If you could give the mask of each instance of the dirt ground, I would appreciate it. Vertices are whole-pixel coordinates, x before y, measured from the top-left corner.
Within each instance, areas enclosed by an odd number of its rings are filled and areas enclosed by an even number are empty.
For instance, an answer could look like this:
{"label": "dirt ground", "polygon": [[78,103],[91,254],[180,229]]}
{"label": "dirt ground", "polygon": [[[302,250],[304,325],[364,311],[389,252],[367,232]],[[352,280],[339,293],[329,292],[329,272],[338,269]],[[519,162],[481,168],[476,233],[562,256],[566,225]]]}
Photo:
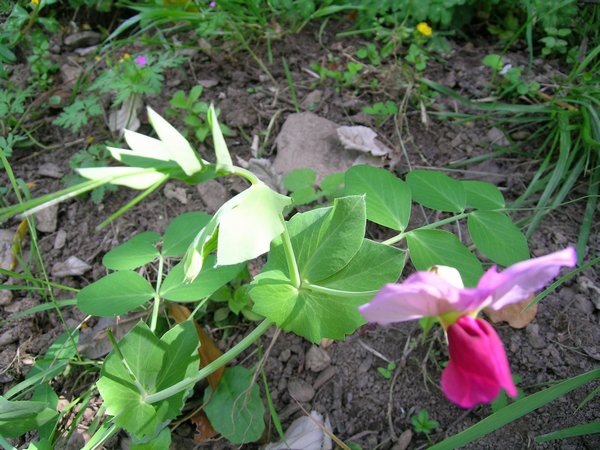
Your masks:
{"label": "dirt ground", "polygon": [[[440,365],[449,356],[440,331],[422,342],[416,322],[385,327],[368,326],[323,350],[311,350],[311,344],[296,335],[282,334],[276,338],[265,366],[269,388],[284,429],[296,418],[313,409],[329,418],[333,432],[346,443],[354,442],[366,449],[399,449],[396,439],[411,427],[410,417],[423,408],[440,426],[429,436],[433,443],[473,425],[491,413],[489,405],[464,411],[446,400],[439,387]],[[321,47],[316,38],[312,28],[273,44],[273,61],[287,57],[300,102],[317,89],[322,95],[313,112],[340,125],[367,124],[375,129],[396,154],[388,163],[401,175],[410,167],[437,167],[491,151],[490,124],[454,124],[429,115],[426,125],[416,104],[408,106],[405,125],[399,131],[391,119],[378,128],[360,110],[376,101],[402,101],[408,83],[400,73],[381,71],[379,88],[370,90],[335,89],[331,83],[320,84],[307,70],[310,64],[325,61],[330,54],[345,59],[361,42],[354,40],[338,41],[333,34],[325,33]],[[557,381],[600,367],[600,317],[592,299],[600,295],[600,276],[591,268],[570,280],[541,302],[536,319],[524,329],[514,329],[503,323],[496,327],[506,347],[512,371],[521,377],[519,387],[529,394]],[[238,133],[227,140],[234,157],[250,158],[250,143],[242,136],[260,135],[277,113],[266,150],[268,158],[277,154],[272,144],[287,116],[295,111],[281,63],[269,67],[278,84],[274,86],[246,52],[231,57],[196,53],[182,70],[173,70],[167,77],[167,92],[144,101],[160,112],[167,106],[164,99],[177,89],[187,90],[201,80],[217,80],[216,86],[205,89],[204,101],[212,100],[222,111],[223,121]],[[136,194],[123,188],[110,195],[98,206],[83,198],[59,204],[55,230],[39,233],[40,247],[47,269],[75,255],[92,267],[82,276],[56,278],[59,283],[79,289],[105,274],[100,260],[105,252],[142,230],[164,231],[169,221],[184,211],[209,209],[197,188],[177,184],[186,194],[187,204],[166,196],[163,189],[98,233],[94,227]],[[600,418],[600,400],[597,396],[580,410],[577,406],[599,383],[592,383],[471,444],[468,448],[483,449],[559,448],[563,449],[600,448],[600,434],[536,445],[535,436]],[[0,329],[0,388],[3,392],[22,379],[34,361],[64,329],[55,312],[27,317]],[[16,152],[11,161],[15,175],[28,182],[36,182],[35,196],[62,188],[59,180],[39,174],[41,166],[52,162],[67,174],[69,157],[82,147],[72,143],[92,135],[101,140],[105,133],[100,129],[86,129],[77,137],[49,124],[37,138],[46,145],[62,144],[53,151]],[[485,42],[467,44],[455,41],[450,59],[431,62],[424,75],[472,97],[485,93],[490,74],[480,61],[492,49]],[[576,201],[548,214],[530,242],[531,255],[541,255],[575,244],[584,204]],[[458,177],[483,179],[499,186],[509,200],[521,194],[536,167],[535,161],[503,157],[452,173]],[[192,424],[188,420],[175,429],[172,448],[234,448],[222,440],[194,444]],[[0,307],[1,320],[39,303],[41,298],[24,291],[13,291],[12,301]],[[81,378],[77,383],[56,381],[61,395],[70,400],[84,388]],[[225,350],[250,330],[251,324],[240,323],[226,340],[218,342]],[[72,307],[63,311],[67,326],[77,326],[86,316]],[[597,255],[600,249],[598,223],[594,225],[586,254]],[[429,444],[425,435],[413,433],[407,448],[424,448]],[[538,60],[534,71],[542,79],[557,68]],[[376,370],[386,366],[389,360],[398,365],[390,380]],[[127,442],[123,433],[109,443],[108,448],[124,448]],[[386,237],[380,228],[369,226],[369,237],[381,239]],[[227,195],[234,195],[239,186],[227,180],[224,184]],[[306,362],[317,353],[323,363],[316,369]],[[274,329],[260,340],[265,349],[272,343]],[[278,439],[272,423],[264,442]],[[72,56],[65,52],[55,55],[59,62]],[[307,400],[299,403],[290,395],[300,393]],[[1,226],[14,231],[16,219]],[[205,158],[212,158],[208,148],[199,149]],[[508,56],[520,61],[524,57],[517,52]],[[217,341],[223,331],[210,330]],[[438,101],[454,107],[450,100],[439,97]],[[257,358],[251,354],[246,366]],[[65,244],[57,245],[58,234]],[[140,132],[150,131],[144,123]],[[62,291],[57,298],[70,297]],[[404,145],[409,161],[401,150]]]}

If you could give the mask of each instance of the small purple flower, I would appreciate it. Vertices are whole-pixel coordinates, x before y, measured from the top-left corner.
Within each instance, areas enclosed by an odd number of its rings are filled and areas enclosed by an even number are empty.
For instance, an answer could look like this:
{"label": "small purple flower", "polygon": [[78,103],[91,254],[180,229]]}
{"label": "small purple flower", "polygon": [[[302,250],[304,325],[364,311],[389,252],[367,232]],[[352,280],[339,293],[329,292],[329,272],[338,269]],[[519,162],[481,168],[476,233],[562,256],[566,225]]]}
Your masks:
{"label": "small purple flower", "polygon": [[145,56],[141,55],[140,55],[135,58],[135,63],[139,68],[143,67],[147,64],[147,60]]}
{"label": "small purple flower", "polygon": [[210,7],[213,8],[216,6],[216,2],[215,1],[211,1],[209,4]]}
{"label": "small purple flower", "polygon": [[358,308],[362,315],[370,322],[385,324],[417,319],[424,317],[436,317],[446,330],[449,343],[450,360],[442,374],[442,389],[449,399],[462,407],[467,408],[494,400],[503,387],[513,398],[517,393],[511,378],[509,365],[501,340],[491,326],[475,316],[485,307],[497,310],[528,298],[558,275],[562,267],[575,267],[577,259],[574,248],[568,248],[551,254],[517,263],[500,272],[494,266],[483,275],[475,288],[464,288],[457,270],[446,267],[436,267],[433,272],[418,272],[411,275],[402,284],[389,284],[380,290],[371,302]]}

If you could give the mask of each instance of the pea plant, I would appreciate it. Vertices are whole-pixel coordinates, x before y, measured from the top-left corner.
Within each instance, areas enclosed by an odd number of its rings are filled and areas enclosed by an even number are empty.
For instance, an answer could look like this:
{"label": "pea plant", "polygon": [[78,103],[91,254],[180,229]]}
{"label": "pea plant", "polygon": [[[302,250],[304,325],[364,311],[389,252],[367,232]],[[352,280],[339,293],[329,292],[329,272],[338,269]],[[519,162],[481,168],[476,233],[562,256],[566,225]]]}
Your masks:
{"label": "pea plant", "polygon": [[[466,220],[469,242],[480,254],[503,266],[529,258],[527,239],[508,217],[504,199],[498,187],[479,181],[458,181],[436,171],[414,170],[404,180],[383,169],[358,165],[345,172],[343,189],[329,206],[321,206],[286,217],[293,199],[272,190],[253,173],[233,164],[212,105],[207,114],[214,142],[216,162],[202,160],[176,129],[150,108],[147,115],[159,139],[126,130],[124,136],[130,149],[108,147],[109,153],[124,166],[79,168],[78,172],[87,182],[0,210],[0,221],[20,213],[30,215],[43,208],[104,185],[120,185],[143,192],[105,221],[103,226],[171,178],[193,185],[224,176],[239,176],[248,182],[248,188],[223,204],[213,216],[194,210],[175,218],[162,236],[154,231],[141,232],[104,255],[102,262],[108,274],[77,292],[76,306],[89,315],[101,317],[119,316],[136,311],[146,312],[144,318],[120,340],[112,339],[113,349],[104,360],[95,386],[104,403],[87,449],[100,444],[122,429],[130,433],[133,448],[168,449],[171,440],[169,424],[180,415],[196,384],[221,370],[220,382],[210,383],[203,393],[204,410],[214,430],[236,445],[259,440],[265,428],[265,411],[256,380],[256,369],[227,365],[274,326],[318,344],[323,339],[342,340],[367,322],[357,308],[369,302],[384,285],[400,279],[408,259],[416,270],[426,270],[437,264],[455,267],[467,287],[476,286],[484,268],[476,255],[449,228]],[[266,262],[244,289],[249,298],[244,307],[261,319],[256,327],[238,343],[213,361],[198,360],[199,338],[193,319],[211,296],[243,272],[248,261],[267,253]],[[49,381],[68,364],[76,350],[69,343],[67,351],[50,353],[42,370],[0,398],[0,410],[13,412],[0,416],[0,434],[14,438],[34,428],[48,427],[45,439],[53,443],[58,417],[55,407],[40,396],[34,400],[21,400],[23,389],[36,383],[52,390]],[[438,213],[440,219],[415,228],[409,226],[413,204]],[[364,237],[368,220],[396,233],[382,243]],[[167,312],[174,303],[188,303],[195,308],[187,320],[171,323]],[[73,344],[74,335],[64,341]]]}

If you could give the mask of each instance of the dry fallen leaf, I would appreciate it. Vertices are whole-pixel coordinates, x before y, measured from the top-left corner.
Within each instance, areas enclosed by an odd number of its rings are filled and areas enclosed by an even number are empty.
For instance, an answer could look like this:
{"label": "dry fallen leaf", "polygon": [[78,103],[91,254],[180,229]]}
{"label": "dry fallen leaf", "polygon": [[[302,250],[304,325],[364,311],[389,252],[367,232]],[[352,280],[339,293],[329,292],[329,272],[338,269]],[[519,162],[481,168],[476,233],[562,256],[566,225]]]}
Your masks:
{"label": "dry fallen leaf", "polygon": [[[200,341],[199,353],[200,355],[200,367],[202,368],[220,357],[222,353],[213,341],[202,329],[198,323],[194,322]],[[218,434],[212,426],[208,418],[203,410],[199,410],[189,419],[196,425],[196,432],[193,438],[195,442],[200,443],[212,438]],[[173,303],[169,303],[168,308],[169,315],[178,323],[187,319],[191,313],[187,307]],[[207,377],[208,382],[214,391],[219,383],[225,369],[226,368],[222,367]]]}
{"label": "dry fallen leaf", "polygon": [[502,321],[508,322],[511,327],[518,329],[526,327],[530,323],[531,323],[536,316],[538,307],[537,303],[533,305],[525,311],[523,311],[532,300],[534,297],[533,295],[528,298],[520,302],[508,305],[497,311],[488,308],[484,309],[485,313],[494,324]]}

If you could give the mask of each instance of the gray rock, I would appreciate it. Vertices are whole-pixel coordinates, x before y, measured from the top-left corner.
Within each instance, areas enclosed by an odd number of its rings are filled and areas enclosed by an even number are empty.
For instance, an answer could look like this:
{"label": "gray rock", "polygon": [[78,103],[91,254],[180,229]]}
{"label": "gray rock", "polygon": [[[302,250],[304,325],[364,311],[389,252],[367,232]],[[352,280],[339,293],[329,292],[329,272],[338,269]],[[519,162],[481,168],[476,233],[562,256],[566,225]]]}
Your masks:
{"label": "gray rock", "polygon": [[314,372],[320,372],[326,368],[331,364],[331,358],[327,352],[320,347],[313,345],[307,352],[305,356],[305,366],[310,370]]}
{"label": "gray rock", "polygon": [[13,327],[4,332],[0,335],[0,347],[10,344],[17,341],[19,337],[19,331],[17,327]]}
{"label": "gray rock", "polygon": [[50,163],[45,163],[39,167],[38,172],[39,175],[48,177],[58,179],[62,178],[64,176],[64,172],[56,164]]}
{"label": "gray rock", "polygon": [[411,442],[413,435],[412,431],[409,429],[407,429],[400,435],[397,441],[393,447],[392,446],[392,450],[406,450],[409,446]]}
{"label": "gray rock", "polygon": [[0,230],[0,268],[7,270],[9,270],[12,263],[12,244],[13,240],[14,232],[9,230]]}
{"label": "gray rock", "polygon": [[63,82],[67,85],[73,85],[77,79],[82,75],[83,69],[81,66],[77,66],[73,65],[66,63],[68,64],[63,64],[60,68],[60,72]]}
{"label": "gray rock", "polygon": [[539,324],[529,324],[526,328],[527,333],[529,342],[532,347],[536,349],[540,349],[546,347],[546,343],[543,337],[539,335]]}
{"label": "gray rock", "polygon": [[0,290],[0,306],[5,306],[11,303],[13,296],[12,291],[7,289],[4,289]]}
{"label": "gray rock", "polygon": [[295,378],[288,381],[288,392],[292,398],[300,402],[308,402],[315,396],[315,391],[312,386],[305,381],[300,379]]}
{"label": "gray rock", "polygon": [[501,130],[495,127],[493,127],[488,131],[487,136],[488,141],[492,144],[502,146],[509,146],[510,143]]}
{"label": "gray rock", "polygon": [[221,205],[229,199],[229,194],[226,188],[221,184],[215,180],[210,180],[197,186],[197,189],[202,201],[205,205],[208,212],[213,213],[219,209]]}
{"label": "gray rock", "polygon": [[55,263],[52,267],[51,272],[53,276],[59,277],[74,276],[78,276],[82,275],[86,272],[91,269],[91,266],[80,259],[74,256],[70,256],[66,261],[62,262]]}
{"label": "gray rock", "polygon": [[351,167],[359,152],[344,150],[338,140],[337,131],[338,126],[333,122],[309,112],[300,113],[290,114],[284,124],[276,140],[278,151],[273,165],[276,171],[286,174],[293,170],[301,168],[310,168],[316,171],[318,182],[326,175],[336,172],[344,171]]}
{"label": "gray rock", "polygon": [[588,297],[594,305],[596,309],[600,309],[600,287],[594,284],[592,280],[585,276],[580,276],[577,281],[577,285],[580,292]]}
{"label": "gray rock", "polygon": [[585,314],[591,314],[594,312],[595,306],[591,300],[591,299],[586,296],[582,294],[575,294],[574,307]]}
{"label": "gray rock", "polygon": [[91,31],[81,31],[72,34],[66,37],[64,41],[65,45],[73,49],[76,48],[87,47],[95,45],[99,43],[101,39],[101,34],[97,32]]}
{"label": "gray rock", "polygon": [[58,205],[52,205],[41,210],[35,214],[36,220],[36,229],[41,232],[53,232],[57,229],[57,225]]}
{"label": "gray rock", "polygon": [[304,109],[312,110],[316,108],[321,101],[323,94],[323,90],[318,90],[313,91],[306,95],[302,101],[301,100],[300,106]]}
{"label": "gray rock", "polygon": [[163,191],[166,198],[169,199],[174,199],[178,201],[183,204],[187,204],[188,202],[187,194],[186,189],[182,187],[178,187],[173,183],[167,183],[165,186]]}
{"label": "gray rock", "polygon": [[59,250],[63,248],[66,243],[67,233],[62,229],[60,229],[56,234],[54,244],[54,249]]}

